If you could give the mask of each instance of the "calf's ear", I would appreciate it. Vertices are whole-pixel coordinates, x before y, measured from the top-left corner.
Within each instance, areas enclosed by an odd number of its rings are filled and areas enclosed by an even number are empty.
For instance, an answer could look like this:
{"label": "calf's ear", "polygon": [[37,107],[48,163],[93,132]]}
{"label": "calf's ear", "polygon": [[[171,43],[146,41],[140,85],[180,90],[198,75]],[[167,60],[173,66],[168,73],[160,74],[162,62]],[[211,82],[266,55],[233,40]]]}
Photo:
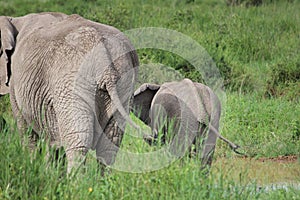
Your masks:
{"label": "calf's ear", "polygon": [[145,83],[139,87],[134,93],[134,96],[133,103],[131,111],[145,123],[149,125],[150,121],[149,115],[149,111],[151,106],[152,101],[155,95],[160,88],[160,85],[153,84],[147,83]]}

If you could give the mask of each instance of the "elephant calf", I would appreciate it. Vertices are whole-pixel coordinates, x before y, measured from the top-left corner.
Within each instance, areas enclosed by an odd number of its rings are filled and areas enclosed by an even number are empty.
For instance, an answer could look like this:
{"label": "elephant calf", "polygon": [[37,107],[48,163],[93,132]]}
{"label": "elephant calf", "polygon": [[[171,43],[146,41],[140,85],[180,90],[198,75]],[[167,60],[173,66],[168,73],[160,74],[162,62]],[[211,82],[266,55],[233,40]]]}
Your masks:
{"label": "elephant calf", "polygon": [[178,157],[182,157],[186,150],[190,148],[192,144],[196,144],[196,152],[202,151],[201,158],[202,162],[202,166],[210,166],[211,164],[217,137],[218,137],[228,143],[234,151],[238,146],[221,136],[218,131],[221,111],[221,107],[219,99],[209,87],[200,83],[193,82],[187,78],[179,82],[168,82],[161,85],[158,85],[146,83],[140,86],[134,93],[133,107],[133,111],[135,115],[139,116],[142,121],[151,126],[154,133],[154,138],[157,138],[158,133],[162,132],[162,142],[165,142],[167,133],[171,131],[177,134],[171,134],[170,143],[170,150],[172,154]]}

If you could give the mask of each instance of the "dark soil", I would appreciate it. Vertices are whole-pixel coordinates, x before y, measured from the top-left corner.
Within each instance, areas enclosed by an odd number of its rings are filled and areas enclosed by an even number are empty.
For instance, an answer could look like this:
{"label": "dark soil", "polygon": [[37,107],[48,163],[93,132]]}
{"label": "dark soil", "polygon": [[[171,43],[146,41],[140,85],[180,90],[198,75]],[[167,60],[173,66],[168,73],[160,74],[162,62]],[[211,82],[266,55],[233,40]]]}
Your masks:
{"label": "dark soil", "polygon": [[282,156],[267,158],[259,158],[258,161],[265,162],[271,162],[286,163],[293,163],[298,162],[298,157],[295,155],[291,155],[287,156]]}

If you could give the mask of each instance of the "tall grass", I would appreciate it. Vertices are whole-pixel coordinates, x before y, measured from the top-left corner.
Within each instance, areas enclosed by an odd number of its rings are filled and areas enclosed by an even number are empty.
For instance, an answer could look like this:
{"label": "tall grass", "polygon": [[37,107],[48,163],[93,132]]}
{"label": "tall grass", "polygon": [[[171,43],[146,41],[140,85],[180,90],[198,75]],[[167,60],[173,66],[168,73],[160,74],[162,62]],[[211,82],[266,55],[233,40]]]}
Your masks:
{"label": "tall grass", "polygon": [[[257,91],[266,96],[275,96],[288,95],[291,100],[299,99],[300,58],[299,45],[300,20],[298,12],[300,5],[299,1],[286,1],[282,0],[272,1],[263,1],[262,5],[257,7],[237,6],[227,6],[225,0],[201,1],[176,1],[168,0],[164,1],[140,0],[129,0],[125,2],[120,0],[112,1],[82,1],[76,0],[70,1],[56,0],[52,1],[44,0],[39,1],[27,0],[26,2],[19,0],[13,0],[8,2],[0,1],[0,15],[21,16],[32,12],[51,11],[57,11],[69,14],[76,13],[95,21],[112,25],[123,31],[140,27],[164,27],[184,33],[192,38],[205,48],[215,61],[225,81],[227,88],[235,91],[248,92]],[[142,61],[160,62],[181,71],[185,77],[189,77],[196,81],[201,81],[199,75],[189,63],[183,61],[175,55],[165,52],[146,51],[148,56]],[[140,51],[139,56],[144,59],[145,51]]]}
{"label": "tall grass", "polygon": [[[10,1],[0,1],[0,15],[21,16],[32,12],[55,11],[71,14],[76,13],[91,20],[112,25],[123,31],[133,28],[154,26],[167,28],[179,31],[195,40],[207,50],[214,60],[224,79],[227,95],[226,113],[222,119],[221,133],[231,140],[241,145],[244,152],[253,157],[269,157],[295,154],[299,156],[300,148],[300,112],[299,99],[300,57],[299,46],[300,20],[299,15],[300,1],[269,0],[256,7],[248,7],[243,4],[236,6],[227,6],[225,0],[182,1],[162,0],[131,0],[123,1],[95,0],[87,1],[39,0],[12,0]],[[148,173],[136,174],[120,172],[115,170],[103,177],[93,156],[89,154],[86,165],[74,176],[66,177],[64,163],[48,161],[48,147],[46,141],[40,141],[38,150],[31,152],[23,145],[14,125],[8,96],[0,98],[0,115],[4,117],[11,127],[0,130],[0,199],[187,199],[299,199],[300,191],[292,188],[270,191],[259,188],[253,177],[257,176],[256,166],[248,164],[251,169],[241,169],[231,150],[222,142],[218,141],[212,170],[208,177],[204,177],[199,168],[200,164],[198,160],[186,157],[161,170]],[[172,67],[184,76],[196,81],[202,81],[201,76],[189,63],[178,56],[167,52],[144,49],[137,51],[142,64],[157,63]],[[122,144],[124,150],[141,153],[153,150],[143,142],[126,134]],[[284,168],[288,174],[294,174],[294,182],[300,182],[299,161],[291,165],[291,169]],[[268,173],[260,173],[267,181],[260,181],[266,183],[281,180],[285,181],[283,171],[274,178],[269,177]],[[164,76],[163,72],[156,77]],[[225,159],[224,163],[218,161]],[[246,171],[252,175],[247,175]]]}
{"label": "tall grass", "polygon": [[25,146],[21,145],[20,138],[16,131],[10,129],[1,133],[0,150],[0,199],[159,199],[184,199],[188,198],[193,199],[259,199],[263,198],[268,199],[270,196],[277,199],[294,198],[298,198],[300,194],[299,190],[294,190],[292,187],[285,190],[264,191],[264,187],[259,188],[255,181],[247,179],[242,170],[235,173],[239,178],[233,177],[232,174],[227,173],[230,169],[231,164],[212,169],[213,172],[208,177],[204,176],[200,170],[200,161],[186,157],[175,162],[170,166],[157,171],[139,174],[128,173],[112,170],[104,176],[101,176],[100,170],[92,154],[88,154],[87,161],[85,165],[79,172],[75,172],[69,176],[66,175],[66,169],[62,162],[52,162],[47,159],[49,148],[44,141],[38,144],[38,149],[30,152]]}
{"label": "tall grass", "polygon": [[300,105],[292,102],[285,98],[274,98],[270,99],[260,98],[254,94],[241,95],[234,93],[229,94],[231,95],[227,95],[227,105],[225,109],[225,116],[222,121],[223,127],[222,132],[224,135],[240,144],[249,155],[261,157],[261,156],[270,157],[282,155],[299,155],[300,149],[300,120]]}

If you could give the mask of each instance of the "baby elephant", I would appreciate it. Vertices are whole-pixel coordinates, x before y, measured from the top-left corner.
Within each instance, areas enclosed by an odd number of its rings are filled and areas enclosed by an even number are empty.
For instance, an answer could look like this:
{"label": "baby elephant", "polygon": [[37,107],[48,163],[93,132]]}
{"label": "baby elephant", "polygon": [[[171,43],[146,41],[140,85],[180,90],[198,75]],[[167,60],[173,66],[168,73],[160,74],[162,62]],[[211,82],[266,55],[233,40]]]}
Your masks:
{"label": "baby elephant", "polygon": [[[148,125],[150,125],[154,134],[154,138],[162,138],[162,143],[169,142],[169,150],[173,156],[182,157],[186,150],[191,150],[190,147],[195,143],[194,153],[201,154],[202,167],[211,166],[211,164],[217,137],[228,143],[233,150],[237,150],[238,146],[221,136],[218,130],[221,111],[221,107],[219,99],[209,87],[200,83],[193,82],[189,79],[185,79],[179,82],[169,82],[159,85],[146,83],[140,86],[134,93],[133,108],[133,113]],[[162,136],[158,134],[162,132]]]}

